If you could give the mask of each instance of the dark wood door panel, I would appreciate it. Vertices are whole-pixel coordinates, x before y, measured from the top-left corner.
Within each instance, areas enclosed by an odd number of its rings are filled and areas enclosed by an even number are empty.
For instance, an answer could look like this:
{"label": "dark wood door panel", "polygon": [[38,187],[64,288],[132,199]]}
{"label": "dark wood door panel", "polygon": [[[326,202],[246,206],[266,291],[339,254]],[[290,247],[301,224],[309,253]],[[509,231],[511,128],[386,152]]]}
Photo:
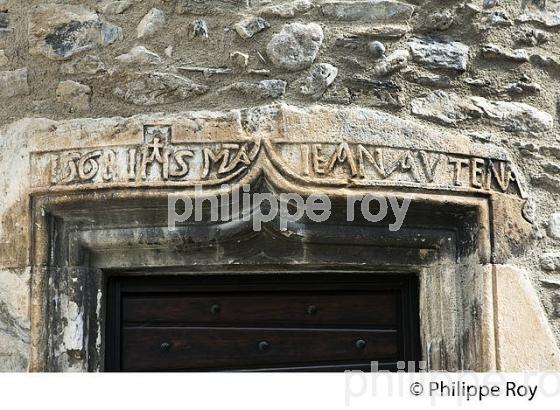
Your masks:
{"label": "dark wood door panel", "polygon": [[378,361],[380,369],[395,370],[397,361],[419,361],[418,292],[416,276],[404,274],[371,275],[366,273],[330,272],[324,274],[262,275],[190,275],[162,277],[137,276],[113,277],[109,279],[107,300],[106,371],[341,371],[354,369],[369,370],[372,361]]}
{"label": "dark wood door panel", "polygon": [[390,326],[395,327],[398,321],[397,308],[401,293],[396,291],[352,292],[347,291],[339,292],[287,292],[233,293],[175,294],[123,295],[122,314],[123,320],[127,323],[141,323],[228,324],[239,324],[296,325]]}
{"label": "dark wood door panel", "polygon": [[245,328],[181,328],[138,327],[123,329],[123,347],[122,356],[123,370],[135,371],[167,369],[202,368],[235,368],[260,365],[304,364],[308,366],[314,363],[328,361],[352,363],[358,361],[367,363],[371,360],[396,360],[398,356],[398,339],[396,330],[330,329],[301,329],[271,328],[261,329]]}

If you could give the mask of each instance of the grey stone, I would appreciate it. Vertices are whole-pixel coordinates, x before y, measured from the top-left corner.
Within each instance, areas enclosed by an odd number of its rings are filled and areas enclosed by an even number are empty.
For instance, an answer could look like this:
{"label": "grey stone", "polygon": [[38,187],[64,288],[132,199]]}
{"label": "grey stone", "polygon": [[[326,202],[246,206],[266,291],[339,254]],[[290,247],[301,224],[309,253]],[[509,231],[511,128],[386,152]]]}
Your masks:
{"label": "grey stone", "polygon": [[490,13],[488,17],[488,21],[491,25],[496,26],[506,27],[511,26],[513,25],[513,21],[512,21],[507,13],[503,11],[498,11],[498,10]]}
{"label": "grey stone", "polygon": [[295,0],[295,1],[278,4],[273,4],[266,6],[259,10],[258,14],[264,16],[276,17],[285,18],[292,18],[298,15],[303,14],[309,11],[314,8],[314,3],[310,0]]}
{"label": "grey stone", "polygon": [[504,89],[507,93],[514,94],[535,94],[541,92],[541,86],[537,83],[526,81],[518,81],[518,82],[507,84]]}
{"label": "grey stone", "polygon": [[378,76],[384,76],[392,74],[404,68],[408,65],[408,60],[410,55],[407,50],[396,50],[385,58],[375,64],[372,70],[373,75]]}
{"label": "grey stone", "polygon": [[447,88],[451,87],[451,78],[446,75],[433,74],[427,73],[417,74],[419,73],[413,73],[410,77],[412,81],[425,86],[441,88]]}
{"label": "grey stone", "polygon": [[494,59],[503,60],[522,63],[529,61],[529,55],[526,49],[516,49],[512,50],[504,48],[494,44],[486,44],[481,47],[481,53],[484,58],[489,59]]}
{"label": "grey stone", "polygon": [[333,65],[325,63],[313,65],[304,81],[304,83],[301,87],[301,93],[310,96],[315,99],[319,99],[334,81],[338,74],[338,69]]}
{"label": "grey stone", "polygon": [[280,33],[273,36],[267,46],[267,54],[273,65],[279,68],[291,71],[297,71],[305,69],[311,66],[315,59],[322,44],[324,38],[322,29],[318,24],[314,23],[305,24],[299,23],[286,24]]}
{"label": "grey stone", "polygon": [[105,1],[101,3],[96,7],[97,11],[103,14],[121,14],[129,8],[132,4],[132,0],[125,0],[121,1]]}
{"label": "grey stone", "polygon": [[70,80],[59,82],[56,92],[56,98],[58,102],[62,104],[71,112],[85,112],[90,110],[91,100],[91,89],[89,86]]}
{"label": "grey stone", "polygon": [[553,120],[552,116],[528,104],[515,102],[495,101],[490,101],[482,97],[471,97],[470,100],[484,112],[484,116],[490,123],[510,132],[543,132],[551,130],[553,126]]}
{"label": "grey stone", "polygon": [[158,72],[149,72],[129,76],[125,81],[119,84],[114,88],[113,93],[118,97],[132,104],[143,106],[149,106],[161,104],[173,103],[191,98],[208,92],[208,87],[204,85],[196,83],[187,78],[175,74]]}
{"label": "grey stone", "polygon": [[199,37],[203,39],[208,39],[209,35],[208,27],[206,21],[201,19],[198,19],[192,22],[192,31],[191,36],[192,38]]}
{"label": "grey stone", "polygon": [[28,77],[28,72],[27,68],[22,68],[12,71],[0,71],[0,97],[5,98],[13,97],[18,96],[25,95],[29,94]]}
{"label": "grey stone", "polygon": [[244,82],[236,82],[227,88],[239,92],[248,96],[259,99],[277,99],[285,94],[287,85],[286,81],[273,79],[274,80],[263,80],[256,83]]}
{"label": "grey stone", "polygon": [[494,7],[498,4],[498,0],[483,0],[483,8],[487,8],[486,9]]}
{"label": "grey stone", "polygon": [[51,5],[36,6],[32,11],[29,24],[29,33],[30,53],[35,54],[41,54],[48,58],[55,60],[63,60],[68,59],[79,53],[89,51],[100,46],[106,46],[122,39],[123,35],[121,28],[100,19],[99,15],[80,6],[62,5]]}
{"label": "grey stone", "polygon": [[548,232],[549,236],[555,239],[560,239],[560,212],[556,212],[551,215],[548,224]]}
{"label": "grey stone", "polygon": [[441,90],[437,90],[425,97],[413,99],[411,103],[412,114],[421,118],[446,125],[456,126],[462,122],[475,118],[480,118],[483,111],[473,104],[470,100],[453,93],[447,93]]}
{"label": "grey stone", "polygon": [[552,253],[546,253],[541,256],[541,267],[543,270],[551,272],[560,270],[560,253],[550,252]]}
{"label": "grey stone", "polygon": [[89,54],[83,56],[64,63],[60,66],[60,72],[64,74],[85,74],[94,75],[106,71],[106,67],[104,63],[95,55]]}
{"label": "grey stone", "polygon": [[438,11],[431,14],[428,18],[427,24],[430,29],[440,31],[444,31],[450,28],[454,21],[454,17],[453,13],[449,10],[444,10],[442,11]]}
{"label": "grey stone", "polygon": [[537,22],[549,27],[555,27],[560,26],[560,0],[531,0],[524,2],[525,6],[524,13],[519,16],[518,20],[522,22]]}
{"label": "grey stone", "polygon": [[156,8],[152,8],[141,20],[137,27],[137,38],[145,38],[153,36],[157,32],[165,25],[166,18],[164,12]]}
{"label": "grey stone", "polygon": [[560,175],[560,165],[556,163],[552,162],[543,162],[545,163],[541,163],[541,166],[544,171],[550,174],[555,175]]}
{"label": "grey stone", "polygon": [[414,61],[430,68],[440,68],[451,69],[459,71],[466,71],[468,60],[469,47],[462,43],[450,40],[446,38],[426,37],[417,37],[408,43]]}
{"label": "grey stone", "polygon": [[373,58],[378,59],[384,56],[385,54],[385,49],[386,51],[384,44],[378,41],[373,41],[368,44],[368,50],[373,57]]}
{"label": "grey stone", "polygon": [[523,27],[519,27],[516,32],[514,36],[517,42],[523,44],[534,46],[540,45],[546,43],[549,39],[549,34],[542,30],[537,29],[533,28]]}
{"label": "grey stone", "polygon": [[0,30],[9,28],[9,13],[4,12],[0,12]]}
{"label": "grey stone", "polygon": [[264,19],[261,17],[250,16],[252,17],[247,17],[242,20],[234,25],[234,27],[239,36],[245,39],[251,38],[256,34],[270,27],[270,24]]}
{"label": "grey stone", "polygon": [[253,0],[165,0],[176,4],[175,11],[179,14],[204,15],[212,14],[219,15],[226,15],[230,16],[237,12],[245,11]]}
{"label": "grey stone", "polygon": [[115,58],[118,62],[125,64],[161,64],[162,61],[159,55],[149,50],[143,46],[136,46],[131,49],[128,53],[120,55]]}
{"label": "grey stone", "polygon": [[466,77],[468,78],[464,78],[463,82],[470,86],[475,87],[483,87],[488,85],[489,83],[486,79],[478,78]]}
{"label": "grey stone", "polygon": [[414,6],[402,2],[391,0],[342,1],[332,0],[328,0],[321,5],[321,12],[326,17],[338,20],[347,21],[363,21],[369,23],[397,23],[406,24],[410,19],[414,11]]}

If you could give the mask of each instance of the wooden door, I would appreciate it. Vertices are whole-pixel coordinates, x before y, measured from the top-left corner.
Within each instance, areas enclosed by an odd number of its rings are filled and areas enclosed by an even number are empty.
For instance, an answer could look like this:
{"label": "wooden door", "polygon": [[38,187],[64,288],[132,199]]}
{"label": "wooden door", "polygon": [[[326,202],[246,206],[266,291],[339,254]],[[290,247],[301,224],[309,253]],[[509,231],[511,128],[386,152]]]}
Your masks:
{"label": "wooden door", "polygon": [[106,365],[107,371],[318,371],[369,370],[372,361],[377,361],[381,369],[396,370],[397,361],[419,361],[419,347],[417,279],[414,275],[380,275],[343,273],[335,274],[315,274],[249,275],[222,275],[160,277],[132,276],[110,278],[108,286]]}

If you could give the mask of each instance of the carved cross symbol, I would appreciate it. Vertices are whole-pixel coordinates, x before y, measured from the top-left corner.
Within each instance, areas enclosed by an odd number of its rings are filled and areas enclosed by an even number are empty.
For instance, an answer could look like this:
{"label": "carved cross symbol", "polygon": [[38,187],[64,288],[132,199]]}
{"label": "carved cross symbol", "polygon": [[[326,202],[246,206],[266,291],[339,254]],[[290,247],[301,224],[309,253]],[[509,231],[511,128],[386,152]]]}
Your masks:
{"label": "carved cross symbol", "polygon": [[154,160],[160,163],[163,163],[163,159],[162,155],[161,150],[164,146],[161,142],[160,144],[160,138],[156,137],[155,137],[152,143],[147,145],[148,153],[151,148],[152,152],[150,156],[148,157],[147,162],[153,162]]}

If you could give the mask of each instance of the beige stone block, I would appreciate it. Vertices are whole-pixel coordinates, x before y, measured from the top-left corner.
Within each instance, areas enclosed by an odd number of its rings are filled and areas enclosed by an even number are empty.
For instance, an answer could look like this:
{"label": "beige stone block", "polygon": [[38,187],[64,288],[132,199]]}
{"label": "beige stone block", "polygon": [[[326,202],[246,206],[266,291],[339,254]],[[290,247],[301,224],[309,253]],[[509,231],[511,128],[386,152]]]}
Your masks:
{"label": "beige stone block", "polygon": [[560,350],[547,320],[547,316],[533,287],[525,271],[509,265],[495,265],[494,269],[495,281],[495,322],[497,338],[497,358],[498,370],[511,372],[560,370]]}

